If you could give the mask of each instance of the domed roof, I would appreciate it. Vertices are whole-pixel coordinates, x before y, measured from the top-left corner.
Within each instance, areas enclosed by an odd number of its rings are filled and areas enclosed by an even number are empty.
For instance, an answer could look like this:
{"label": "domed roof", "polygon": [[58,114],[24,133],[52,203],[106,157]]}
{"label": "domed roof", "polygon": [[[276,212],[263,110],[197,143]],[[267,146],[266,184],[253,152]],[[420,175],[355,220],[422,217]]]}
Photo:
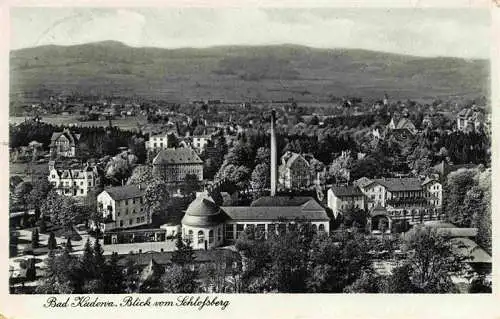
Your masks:
{"label": "domed roof", "polygon": [[182,220],[182,224],[187,226],[200,227],[214,226],[223,222],[223,216],[220,212],[219,208],[209,196],[199,196],[189,205]]}

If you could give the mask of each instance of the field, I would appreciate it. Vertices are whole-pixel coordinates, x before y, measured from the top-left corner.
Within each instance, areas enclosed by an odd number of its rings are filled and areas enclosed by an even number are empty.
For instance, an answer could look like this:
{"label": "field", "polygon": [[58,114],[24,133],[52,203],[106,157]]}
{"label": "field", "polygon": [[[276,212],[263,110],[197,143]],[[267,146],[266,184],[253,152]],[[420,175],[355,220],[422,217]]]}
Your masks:
{"label": "field", "polygon": [[393,99],[476,98],[481,95],[489,96],[489,61],[439,57],[426,58],[352,49],[320,49],[288,45],[251,47],[247,46],[216,47],[201,49],[184,49],[132,48],[118,42],[108,41],[74,46],[45,46],[12,51],[10,57],[10,90],[12,100],[31,99],[55,94],[159,98],[175,102],[187,102],[194,99],[222,99],[230,101],[264,101],[293,99],[305,102],[329,101],[332,96],[356,96],[364,98],[382,98],[385,92]]}
{"label": "field", "polygon": [[[21,177],[26,181],[31,181],[31,177],[27,175],[28,165],[28,163],[9,163],[9,175],[12,176],[17,175]],[[34,174],[35,175],[42,176],[48,176],[48,164],[46,163],[44,164],[33,164],[32,167]]]}

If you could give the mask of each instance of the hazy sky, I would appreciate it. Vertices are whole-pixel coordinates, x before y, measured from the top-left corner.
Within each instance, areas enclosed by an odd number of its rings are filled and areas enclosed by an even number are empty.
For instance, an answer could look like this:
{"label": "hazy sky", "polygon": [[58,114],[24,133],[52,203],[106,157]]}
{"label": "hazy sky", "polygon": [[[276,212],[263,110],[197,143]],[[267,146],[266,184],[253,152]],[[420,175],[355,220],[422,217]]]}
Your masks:
{"label": "hazy sky", "polygon": [[48,44],[68,45],[107,40],[116,40],[132,46],[150,46],[170,48],[187,47],[204,47],[218,45],[254,45],[290,43],[325,48],[357,48],[425,56],[452,56],[468,58],[488,58],[490,53],[489,12],[483,9],[350,9],[328,8],[302,9],[242,8],[186,8],[182,9],[160,8],[93,9],[85,8],[13,8],[11,12],[11,48],[15,49]]}

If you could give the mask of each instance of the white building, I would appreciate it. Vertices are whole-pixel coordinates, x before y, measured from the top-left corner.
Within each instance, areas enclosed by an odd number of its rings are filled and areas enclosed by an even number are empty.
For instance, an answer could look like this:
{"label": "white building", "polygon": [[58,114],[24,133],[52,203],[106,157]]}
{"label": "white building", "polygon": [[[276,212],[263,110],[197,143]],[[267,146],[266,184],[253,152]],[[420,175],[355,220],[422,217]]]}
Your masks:
{"label": "white building", "polygon": [[54,162],[49,162],[49,173],[48,180],[59,195],[74,197],[84,197],[88,195],[89,191],[100,185],[100,176],[96,167],[87,163],[76,167],[75,166],[61,169],[57,168],[56,167]]}
{"label": "white building", "polygon": [[158,152],[165,149],[169,148],[173,142],[177,139],[177,137],[176,133],[172,130],[169,131],[164,133],[152,135],[150,136],[149,141],[146,141],[145,144],[146,150],[152,152]]}
{"label": "white building", "polygon": [[208,143],[212,140],[212,136],[208,135],[193,135],[192,138],[192,147],[196,150],[198,154],[201,154],[205,148]]}
{"label": "white building", "polygon": [[334,186],[328,190],[327,195],[327,204],[330,209],[331,208],[336,219],[338,214],[352,208],[357,209],[365,209],[365,196],[361,190],[356,186]]}
{"label": "white building", "polygon": [[148,212],[144,207],[144,195],[145,187],[140,185],[125,185],[127,186],[112,187],[106,189],[97,196],[97,208],[99,213],[101,213],[104,220],[100,227],[103,232],[118,228],[123,229],[149,224],[150,220]]}

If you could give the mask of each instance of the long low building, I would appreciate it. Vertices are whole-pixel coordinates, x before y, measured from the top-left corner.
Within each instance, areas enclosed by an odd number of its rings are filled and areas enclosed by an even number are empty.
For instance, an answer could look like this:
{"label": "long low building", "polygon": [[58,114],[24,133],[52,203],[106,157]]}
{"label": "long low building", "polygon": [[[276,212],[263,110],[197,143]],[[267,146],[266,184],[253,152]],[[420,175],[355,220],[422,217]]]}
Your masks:
{"label": "long low building", "polygon": [[249,206],[217,206],[212,198],[205,193],[200,193],[197,197],[189,206],[182,221],[182,231],[183,237],[191,242],[194,249],[207,249],[216,247],[221,245],[234,243],[246,229],[251,228],[261,231],[264,235],[286,231],[298,222],[303,221],[311,223],[312,229],[321,232],[329,232],[329,224],[330,220],[324,208],[312,197],[291,197],[285,196],[263,197],[255,201]]}

